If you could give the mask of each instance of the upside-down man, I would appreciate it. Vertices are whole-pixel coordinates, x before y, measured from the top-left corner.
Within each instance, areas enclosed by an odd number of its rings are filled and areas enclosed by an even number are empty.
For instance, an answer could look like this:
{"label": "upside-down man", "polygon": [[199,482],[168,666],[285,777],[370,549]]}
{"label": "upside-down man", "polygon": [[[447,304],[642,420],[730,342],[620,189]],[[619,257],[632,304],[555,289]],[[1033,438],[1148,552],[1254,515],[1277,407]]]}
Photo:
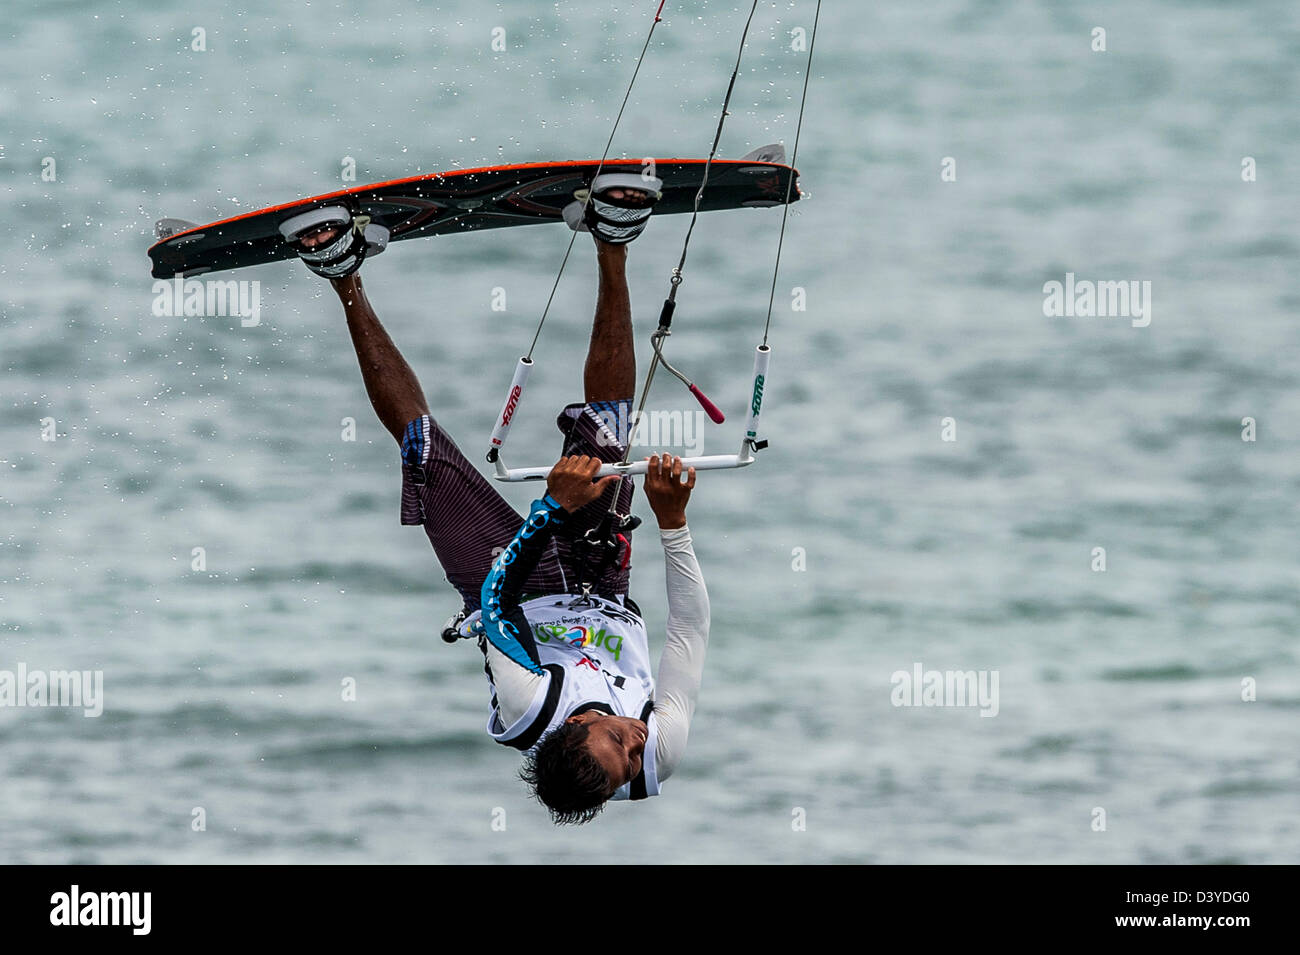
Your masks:
{"label": "upside-down man", "polygon": [[[638,607],[628,595],[631,531],[627,520],[610,528],[607,514],[629,515],[633,488],[630,476],[593,479],[601,463],[622,461],[636,379],[630,303],[625,273],[627,244],[643,230],[661,183],[637,175],[607,174],[593,181],[589,202],[575,202],[563,211],[569,227],[594,234],[600,276],[594,321],[584,371],[584,402],[567,406],[557,420],[564,437],[563,456],[549,475],[546,492],[522,518],[465,457],[430,414],[419,382],[383,328],[365,296],[357,270],[366,257],[384,251],[388,231],[337,206],[313,211],[287,220],[280,229],[312,271],[329,278],[343,305],[367,392],[378,417],[402,447],[402,523],[423,525],[449,581],[461,593],[465,608],[449,625],[449,633],[478,640],[492,694],[487,731],[496,741],[526,754],[522,775],[557,823],[587,823],[611,800],[654,796],[682,759],[700,685],[709,630],[709,600],[684,515],[696,475],[676,458],[651,456],[643,489],[659,524],[667,575],[667,639],[657,674],[651,669],[646,630]],[[592,547],[591,534],[599,529],[609,538]]]}

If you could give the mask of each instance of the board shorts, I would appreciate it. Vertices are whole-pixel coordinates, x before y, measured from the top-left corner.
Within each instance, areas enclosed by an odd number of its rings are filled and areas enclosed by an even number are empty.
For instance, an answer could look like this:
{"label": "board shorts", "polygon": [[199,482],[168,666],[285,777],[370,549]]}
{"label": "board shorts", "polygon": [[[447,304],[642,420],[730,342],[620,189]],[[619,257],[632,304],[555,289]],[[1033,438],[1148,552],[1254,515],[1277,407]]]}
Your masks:
{"label": "board shorts", "polygon": [[[448,580],[460,593],[469,611],[480,610],[480,590],[496,556],[510,543],[525,520],[465,456],[432,416],[424,415],[408,423],[401,444],[402,471],[401,524],[423,526]],[[577,536],[599,524],[617,493],[617,513],[630,514],[634,480],[626,478],[568,519],[565,534],[557,534],[525,584],[524,594],[534,596],[581,592],[579,569],[569,535]],[[569,404],[556,419],[563,438],[562,455],[589,455],[609,463],[621,461],[626,448],[619,438],[626,435],[632,400]],[[605,570],[591,592],[620,602],[627,594],[630,571],[630,531],[627,558]]]}

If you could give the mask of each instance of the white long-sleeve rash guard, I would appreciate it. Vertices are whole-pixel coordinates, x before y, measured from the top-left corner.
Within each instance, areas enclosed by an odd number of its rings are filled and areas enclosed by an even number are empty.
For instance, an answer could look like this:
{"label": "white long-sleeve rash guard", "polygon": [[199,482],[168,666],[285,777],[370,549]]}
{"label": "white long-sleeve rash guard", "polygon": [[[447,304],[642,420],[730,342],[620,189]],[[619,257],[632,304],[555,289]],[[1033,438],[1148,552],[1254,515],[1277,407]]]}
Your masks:
{"label": "white long-sleeve rash guard", "polygon": [[[692,546],[689,527],[660,529],[660,537],[665,556],[668,610],[665,646],[656,676],[655,714],[659,728],[655,757],[659,781],[665,780],[674,772],[684,753],[702,679],[710,626],[710,606],[704,579]],[[542,676],[528,671],[487,641],[486,648],[503,725],[509,726],[523,716],[536,696]]]}

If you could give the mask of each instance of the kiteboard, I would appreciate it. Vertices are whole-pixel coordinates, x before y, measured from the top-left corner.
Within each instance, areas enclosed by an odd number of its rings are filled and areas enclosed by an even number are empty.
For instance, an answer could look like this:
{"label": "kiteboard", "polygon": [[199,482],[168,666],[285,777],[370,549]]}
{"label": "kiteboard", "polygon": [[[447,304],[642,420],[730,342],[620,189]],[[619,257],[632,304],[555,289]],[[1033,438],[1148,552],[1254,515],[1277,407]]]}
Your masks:
{"label": "kiteboard", "polygon": [[[599,166],[602,172],[640,172],[650,168],[646,160],[534,162],[441,172],[361,186],[257,210],[204,225],[163,218],[156,226],[157,242],[149,249],[154,279],[196,275],[254,266],[294,257],[295,253],[279,233],[280,222],[316,208],[340,204],[391,230],[389,242],[505,227],[562,222],[562,209],[589,185]],[[764,146],[737,160],[713,159],[699,211],[775,206],[800,199],[796,170],[785,164],[784,148],[779,145]],[[654,207],[654,215],[692,212],[702,182],[707,159],[654,159],[652,173],[663,181],[662,197]]]}

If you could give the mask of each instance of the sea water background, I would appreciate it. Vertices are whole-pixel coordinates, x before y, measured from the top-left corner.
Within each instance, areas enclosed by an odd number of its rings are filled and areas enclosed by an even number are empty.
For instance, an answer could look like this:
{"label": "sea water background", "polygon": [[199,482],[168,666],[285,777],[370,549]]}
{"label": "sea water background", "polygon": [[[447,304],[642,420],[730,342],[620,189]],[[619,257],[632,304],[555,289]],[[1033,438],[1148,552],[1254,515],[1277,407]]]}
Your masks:
{"label": "sea water background", "polygon": [[[826,4],[799,162],[810,198],[792,210],[778,291],[765,455],[751,471],[702,477],[690,517],[715,611],[707,672],[687,759],[660,799],[612,809],[583,831],[553,829],[513,775],[516,760],[483,735],[487,691],[473,646],[443,646],[436,631],[456,603],[420,530],[397,526],[397,453],[370,414],[336,301],[302,266],[286,262],[234,275],[262,283],[262,323],[153,317],[146,250],[158,216],[206,221],[338,187],[341,158],[356,157],[359,183],[476,164],[599,156],[655,5],[484,3],[257,4],[20,2],[2,29],[0,81],[0,668],[103,669],[107,710],[96,720],[68,710],[0,710],[0,862],[812,862],[1295,862],[1298,839],[1297,492],[1300,488],[1296,239],[1300,9],[1288,2]],[[372,297],[443,421],[476,456],[569,236],[555,226],[403,244],[365,266]],[[672,351],[733,415],[705,450],[731,450],[767,296],[780,212],[769,210],[703,216],[694,237]],[[615,155],[705,156],[748,4],[669,3],[614,147]],[[793,136],[804,59],[789,31],[812,28],[812,2],[759,4],[721,155]],[[511,444],[515,462],[543,462],[555,452],[554,409],[575,396],[595,273],[584,237],[560,290]],[[1042,284],[1065,275],[1153,282],[1153,322],[1044,317]],[[1000,712],[892,707],[890,675],[925,668],[999,670]],[[630,252],[642,348],[688,220],[657,219]],[[662,572],[653,535],[641,535],[634,586],[659,646]],[[957,442],[939,441],[942,417],[957,418]],[[957,158],[957,182],[940,182],[942,157]],[[655,406],[686,407],[663,381]],[[807,289],[807,312],[790,311],[791,287]],[[1241,181],[1242,156],[1258,161],[1258,182]],[[1106,28],[1108,52],[1090,51],[1093,27]],[[207,572],[191,572],[191,548],[206,548]],[[1259,440],[1241,441],[1242,417],[1257,419]],[[189,50],[192,28],[206,29],[207,53]],[[358,441],[340,440],[342,418],[358,420]],[[57,183],[39,178],[44,156],[57,159]],[[1258,680],[1258,702],[1240,700],[1244,677]],[[357,702],[340,701],[343,678],[359,682]],[[39,438],[45,416],[58,420],[57,442]],[[1105,574],[1089,569],[1096,546],[1109,555]],[[507,290],[508,311],[491,311],[493,288]],[[492,28],[505,27],[506,53],[491,50]]]}

